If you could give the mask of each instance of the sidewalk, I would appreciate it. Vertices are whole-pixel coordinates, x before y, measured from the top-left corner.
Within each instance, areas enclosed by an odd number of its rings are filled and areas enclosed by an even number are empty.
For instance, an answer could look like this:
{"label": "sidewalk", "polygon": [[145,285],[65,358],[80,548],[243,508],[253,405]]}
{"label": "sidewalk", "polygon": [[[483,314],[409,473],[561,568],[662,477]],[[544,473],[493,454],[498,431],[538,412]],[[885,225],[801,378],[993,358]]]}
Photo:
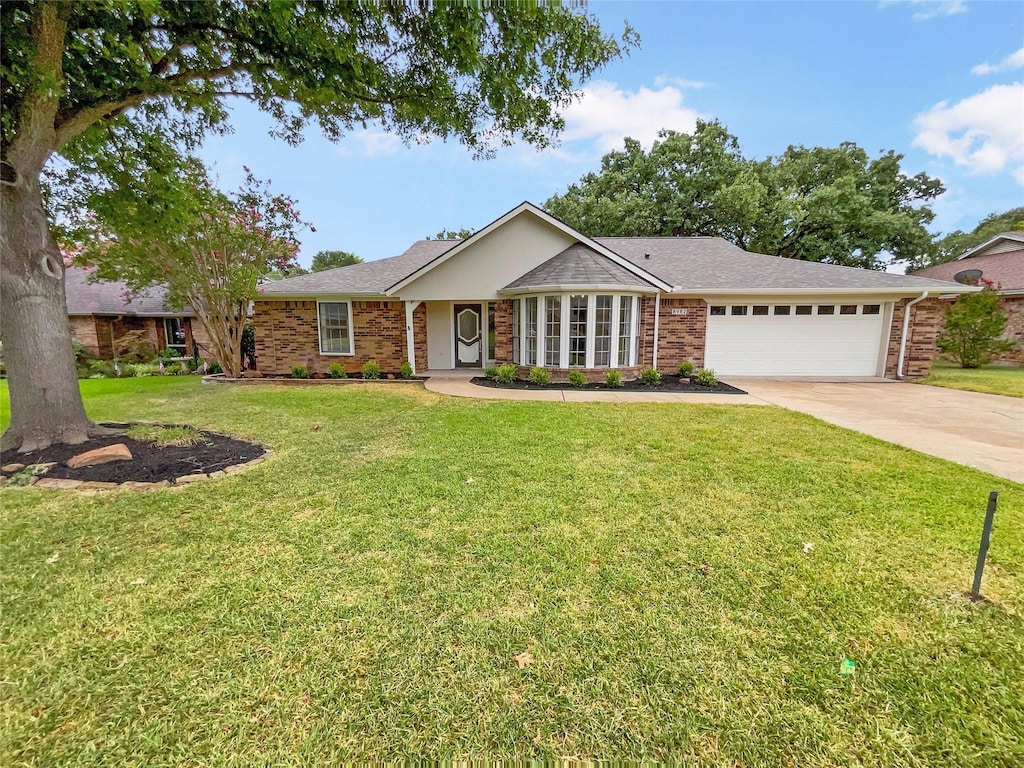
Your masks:
{"label": "sidewalk", "polygon": [[662,392],[623,392],[576,390],[523,390],[501,389],[475,385],[470,382],[471,377],[482,375],[479,370],[470,369],[463,371],[442,370],[438,371],[429,370],[424,373],[430,378],[423,385],[430,391],[452,396],[487,399],[574,402],[656,402],[700,404],[767,405],[765,401],[748,395],[710,394]]}

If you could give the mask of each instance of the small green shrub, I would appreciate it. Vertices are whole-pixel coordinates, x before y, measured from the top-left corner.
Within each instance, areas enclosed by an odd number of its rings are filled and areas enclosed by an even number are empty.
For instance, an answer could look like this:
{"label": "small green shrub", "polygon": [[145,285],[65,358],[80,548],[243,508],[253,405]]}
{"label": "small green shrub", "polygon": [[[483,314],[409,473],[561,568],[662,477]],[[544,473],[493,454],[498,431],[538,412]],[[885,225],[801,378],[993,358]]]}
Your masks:
{"label": "small green shrub", "polygon": [[124,378],[133,377],[146,377],[157,376],[161,374],[159,364],[145,363],[123,363],[119,363],[121,370],[120,377]]}
{"label": "small green shrub", "polygon": [[690,377],[694,369],[694,364],[690,361],[683,361],[678,367],[677,372],[680,377]]}
{"label": "small green shrub", "polygon": [[298,365],[292,367],[291,372],[292,378],[299,379],[309,379],[309,372],[305,366]]}
{"label": "small green shrub", "polygon": [[539,386],[546,386],[550,384],[551,379],[550,372],[540,366],[532,368],[529,374],[529,381],[533,384]]}
{"label": "small green shrub", "polygon": [[362,367],[361,371],[363,379],[375,380],[380,378],[381,374],[381,370],[379,364],[374,360],[368,360]]}
{"label": "small green shrub", "polygon": [[660,372],[656,368],[648,367],[641,372],[639,378],[645,384],[649,386],[656,386],[660,384],[662,377]]}
{"label": "small green shrub", "polygon": [[413,375],[413,370],[411,365],[408,361],[404,361],[400,367],[400,371],[399,371],[401,379],[411,379]]}
{"label": "small green shrub", "polygon": [[579,388],[586,386],[587,382],[587,377],[582,371],[574,369],[568,373],[568,382],[571,386]]}
{"label": "small green shrub", "polygon": [[495,367],[487,367],[484,372],[484,377],[488,380],[495,380],[499,370]]}
{"label": "small green shrub", "polygon": [[209,364],[207,372],[208,375],[219,374],[223,373],[223,369],[219,363],[215,361],[215,362]]}
{"label": "small green shrub", "polygon": [[161,360],[166,361],[178,358],[183,355],[178,351],[170,347],[167,347],[159,352],[158,357]]}
{"label": "small green shrub", "polygon": [[335,379],[343,379],[347,378],[347,374],[342,364],[338,362],[332,362],[329,367],[328,372],[329,377]]}
{"label": "small green shrub", "polygon": [[150,442],[159,447],[175,446],[179,447],[197,444],[204,441],[202,434],[193,428],[185,426],[167,426],[144,424],[134,424],[127,431],[127,436],[135,440]]}
{"label": "small green shrub", "polygon": [[117,374],[111,361],[103,360],[92,360],[88,362],[87,369],[88,369],[87,376],[90,378],[115,378]]}
{"label": "small green shrub", "polygon": [[496,369],[495,380],[500,383],[505,384],[510,384],[514,382],[517,376],[518,370],[517,366],[513,364],[506,364],[500,366]]}
{"label": "small green shrub", "polygon": [[623,386],[623,382],[621,374],[618,370],[608,370],[605,375],[605,383],[608,388],[619,388]]}
{"label": "small green shrub", "polygon": [[709,387],[715,386],[719,381],[714,370],[710,369],[700,368],[692,379],[699,385]]}

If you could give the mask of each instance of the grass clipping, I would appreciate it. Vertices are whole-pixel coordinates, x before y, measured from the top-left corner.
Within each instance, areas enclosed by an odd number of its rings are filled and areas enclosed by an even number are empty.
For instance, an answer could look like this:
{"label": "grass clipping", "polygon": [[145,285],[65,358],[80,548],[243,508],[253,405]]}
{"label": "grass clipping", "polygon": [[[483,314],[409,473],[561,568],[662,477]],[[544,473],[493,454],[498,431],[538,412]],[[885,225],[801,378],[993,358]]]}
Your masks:
{"label": "grass clipping", "polygon": [[135,440],[153,443],[158,447],[183,447],[198,444],[205,441],[202,434],[193,428],[185,426],[166,426],[142,424],[137,424],[130,427],[127,431],[127,436]]}

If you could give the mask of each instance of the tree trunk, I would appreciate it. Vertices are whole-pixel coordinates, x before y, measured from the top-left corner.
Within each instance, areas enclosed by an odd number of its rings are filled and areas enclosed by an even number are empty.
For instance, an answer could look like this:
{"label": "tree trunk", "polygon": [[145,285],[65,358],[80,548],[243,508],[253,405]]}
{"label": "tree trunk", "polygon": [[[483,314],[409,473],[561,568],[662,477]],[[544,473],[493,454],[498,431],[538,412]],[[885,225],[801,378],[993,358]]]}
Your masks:
{"label": "tree trunk", "polygon": [[2,296],[0,303],[0,332],[10,391],[11,424],[0,440],[3,449],[16,448],[23,452],[38,450],[54,443],[79,443],[86,440],[93,426],[86,416],[78,386],[66,305],[63,260],[51,236],[37,178],[19,174],[15,183],[3,183],[0,216],[0,269],[3,275]]}

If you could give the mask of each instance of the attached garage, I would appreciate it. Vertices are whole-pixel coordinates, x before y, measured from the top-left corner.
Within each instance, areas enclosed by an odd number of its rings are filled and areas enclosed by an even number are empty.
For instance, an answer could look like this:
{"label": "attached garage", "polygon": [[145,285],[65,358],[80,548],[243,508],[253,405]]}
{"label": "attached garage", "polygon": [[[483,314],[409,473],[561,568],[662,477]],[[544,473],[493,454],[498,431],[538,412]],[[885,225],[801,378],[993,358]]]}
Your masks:
{"label": "attached garage", "polygon": [[891,306],[883,303],[823,302],[817,303],[775,303],[769,304],[709,303],[705,357],[707,366],[720,375],[744,376],[874,376],[883,374]]}

